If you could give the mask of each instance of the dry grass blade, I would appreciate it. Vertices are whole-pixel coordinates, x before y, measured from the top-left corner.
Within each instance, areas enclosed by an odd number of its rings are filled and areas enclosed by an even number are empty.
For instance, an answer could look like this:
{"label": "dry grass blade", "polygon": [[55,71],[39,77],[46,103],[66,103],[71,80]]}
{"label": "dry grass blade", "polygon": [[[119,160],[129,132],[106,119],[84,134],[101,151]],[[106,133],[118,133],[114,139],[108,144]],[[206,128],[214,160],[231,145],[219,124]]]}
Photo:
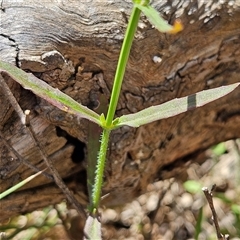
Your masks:
{"label": "dry grass blade", "polygon": [[214,184],[211,189],[210,191],[207,187],[203,187],[202,190],[204,193],[208,202],[210,208],[212,212],[213,221],[216,229],[217,237],[220,240],[229,240],[229,236],[227,235],[225,235],[221,234],[220,229],[218,222],[217,216],[214,206],[212,197],[212,193],[214,189],[217,186]]}

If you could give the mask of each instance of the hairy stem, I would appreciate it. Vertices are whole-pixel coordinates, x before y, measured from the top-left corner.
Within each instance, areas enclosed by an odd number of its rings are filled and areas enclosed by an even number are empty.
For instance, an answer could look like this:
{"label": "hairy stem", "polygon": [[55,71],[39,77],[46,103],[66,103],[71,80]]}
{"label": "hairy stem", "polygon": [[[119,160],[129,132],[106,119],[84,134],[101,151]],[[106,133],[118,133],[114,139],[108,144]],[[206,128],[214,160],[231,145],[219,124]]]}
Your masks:
{"label": "hairy stem", "polygon": [[89,209],[92,214],[98,208],[100,200],[101,194],[101,189],[103,181],[104,171],[106,159],[106,157],[108,145],[110,133],[110,130],[104,129],[102,133],[101,140],[100,150],[99,152],[97,164],[96,171],[95,181],[92,193],[92,204]]}

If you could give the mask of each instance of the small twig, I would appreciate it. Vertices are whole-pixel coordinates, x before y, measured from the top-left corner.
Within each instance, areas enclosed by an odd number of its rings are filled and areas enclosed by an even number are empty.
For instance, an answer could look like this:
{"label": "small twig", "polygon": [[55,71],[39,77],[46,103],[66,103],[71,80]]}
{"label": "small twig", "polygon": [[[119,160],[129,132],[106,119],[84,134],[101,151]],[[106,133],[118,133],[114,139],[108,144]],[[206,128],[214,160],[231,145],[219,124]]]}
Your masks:
{"label": "small twig", "polygon": [[[38,168],[33,165],[28,161],[23,158],[8,142],[4,137],[1,131],[0,132],[0,137],[2,140],[4,144],[10,152],[12,152],[20,161],[22,163],[27,166],[35,172],[38,172],[42,170]],[[51,180],[54,180],[52,175],[48,174],[49,173],[42,172],[42,174],[46,177]]]}
{"label": "small twig", "polygon": [[202,190],[204,193],[208,202],[210,208],[212,212],[212,216],[214,224],[216,229],[217,237],[220,240],[229,240],[229,235],[225,235],[221,234],[220,229],[217,218],[217,216],[214,206],[212,197],[212,193],[214,190],[216,186],[216,184],[214,184],[211,189],[210,191],[207,187],[203,187]]}
{"label": "small twig", "polygon": [[26,116],[23,112],[17,101],[13,95],[10,89],[6,83],[0,72],[0,80],[1,86],[3,89],[2,93],[3,93],[8,100],[9,100],[12,106],[18,115],[20,119],[22,124],[25,126],[26,124]]}
{"label": "small twig", "polygon": [[25,124],[26,126],[30,126],[30,110],[26,110],[24,111],[25,117]]}
{"label": "small twig", "polygon": [[53,164],[52,160],[47,158],[47,155],[44,149],[39,141],[38,141],[32,128],[30,124],[26,129],[28,129],[29,134],[38,148],[41,155],[46,164],[50,170],[54,178],[55,182],[58,186],[63,192],[66,196],[71,204],[75,207],[79,214],[83,214],[86,218],[86,214],[83,207],[76,199],[70,191],[55,168]]}
{"label": "small twig", "polygon": [[47,158],[47,155],[44,149],[38,141],[32,128],[29,122],[29,111],[25,112],[25,115],[23,112],[21,108],[12,93],[5,81],[0,72],[0,83],[4,90],[3,92],[6,97],[10,102],[13,107],[19,116],[23,125],[24,126],[25,126],[29,134],[38,148],[41,155],[46,164],[50,170],[56,183],[66,196],[71,204],[75,207],[78,212],[86,218],[86,214],[83,207],[82,206],[76,199],[65,184],[56,170],[51,160]]}
{"label": "small twig", "polygon": [[[17,113],[20,119],[23,126],[25,126],[29,124],[29,118],[28,116],[30,111],[29,110],[24,113],[21,108],[4,79],[0,71],[0,80],[1,86],[3,90],[2,92],[5,96],[10,102],[12,106]],[[28,161],[23,158],[22,157],[8,142],[9,141],[5,140],[4,136],[0,130],[0,137],[9,151],[13,152],[16,157],[24,164],[36,172],[42,171],[41,170],[34,166]],[[53,180],[53,177],[49,174],[43,172],[42,174],[48,178],[52,180]]]}

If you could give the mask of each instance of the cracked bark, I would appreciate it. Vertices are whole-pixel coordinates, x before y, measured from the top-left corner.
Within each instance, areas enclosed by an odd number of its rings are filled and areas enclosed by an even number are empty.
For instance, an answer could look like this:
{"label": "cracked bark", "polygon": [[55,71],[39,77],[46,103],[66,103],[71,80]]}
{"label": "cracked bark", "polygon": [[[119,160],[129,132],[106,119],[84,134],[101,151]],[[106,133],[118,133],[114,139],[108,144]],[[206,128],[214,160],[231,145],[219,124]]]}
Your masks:
{"label": "cracked bark", "polygon": [[[2,2],[0,16],[0,58],[33,73],[53,86],[57,87],[78,101],[92,108],[98,106],[98,100],[102,94],[109,99],[109,94],[126,25],[126,18],[130,13],[131,5],[125,1],[110,3],[95,1],[79,5],[79,1],[48,3],[42,4],[32,0],[19,3]],[[188,6],[183,7],[180,2],[170,10],[166,10],[170,3],[155,3],[156,7],[170,23],[174,21],[176,15],[180,17],[185,27],[184,31],[176,35],[167,35],[157,32],[143,17],[134,42],[117,111],[118,116],[143,109],[149,106],[159,104],[177,97],[182,97],[206,89],[233,83],[239,81],[240,67],[240,28],[239,1],[235,1],[235,9],[225,4],[219,10],[217,3],[210,3],[212,7],[201,5],[195,0]],[[209,146],[225,140],[240,137],[240,110],[239,99],[240,95],[239,88],[227,96],[202,108],[166,120],[158,121],[136,129],[125,127],[112,132],[103,194],[110,193],[102,203],[107,206],[122,204],[131,200],[146,190],[147,184],[156,180],[168,178],[173,176],[183,178],[184,170],[191,161],[197,161],[196,156]],[[82,204],[87,204],[86,166],[86,152],[88,122],[65,114],[22,88],[10,79],[6,80],[22,108],[32,110],[31,123],[40,141],[62,177]],[[25,212],[59,202],[65,198],[52,182],[41,175],[19,191],[2,200],[0,220]],[[39,168],[45,167],[38,151],[24,131],[16,114],[0,91],[0,124],[2,133],[12,146],[26,159]],[[0,185],[2,191],[32,174],[32,170],[21,164],[17,158],[1,142],[0,147],[1,158],[0,165]],[[78,148],[84,155],[73,161],[73,152],[78,153]],[[82,143],[81,148],[68,138],[70,136]],[[153,62],[154,55],[158,57],[159,62]],[[67,134],[59,134],[59,129],[63,129]]]}

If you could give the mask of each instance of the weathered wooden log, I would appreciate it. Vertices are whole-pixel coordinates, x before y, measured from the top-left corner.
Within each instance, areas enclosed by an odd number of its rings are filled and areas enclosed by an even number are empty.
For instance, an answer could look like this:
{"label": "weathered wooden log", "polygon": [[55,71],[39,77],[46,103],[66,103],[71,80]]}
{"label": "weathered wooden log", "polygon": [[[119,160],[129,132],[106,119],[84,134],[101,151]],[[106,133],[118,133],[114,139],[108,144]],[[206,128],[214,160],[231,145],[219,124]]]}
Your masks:
{"label": "weathered wooden log", "polygon": [[[14,1],[6,0],[2,2],[0,13],[0,58],[34,74],[51,85],[58,88],[86,106],[95,109],[101,96],[109,100],[117,61],[132,4],[130,1],[51,1]],[[240,12],[238,0],[224,4],[214,1],[196,1],[157,1],[153,4],[171,24],[175,18],[180,18],[184,26],[184,31],[174,36],[160,33],[150,25],[146,18],[142,16],[133,46],[116,116],[141,110],[147,107],[165,102],[174,98],[188,95],[206,89],[238,82],[240,74]],[[103,205],[110,206],[122,204],[133,199],[145,190],[148,183],[174,176],[179,178],[189,162],[194,160],[197,155],[212,145],[222,141],[240,137],[240,93],[239,88],[227,96],[196,110],[137,128],[123,127],[112,132],[106,169],[103,194],[110,193],[103,201]],[[37,136],[62,177],[82,204],[87,204],[86,167],[88,121],[77,119],[59,110],[25,90],[10,79],[6,79],[12,91],[22,108],[31,110],[30,121]],[[0,221],[12,216],[59,202],[65,198],[56,185],[44,176],[40,176],[15,193],[0,201],[1,207]],[[1,132],[10,145],[26,160],[42,170],[45,166],[37,148],[21,124],[17,115],[0,89],[0,120]],[[1,139],[0,150],[0,180],[1,192],[31,175],[33,171],[22,163],[6,146]]]}

